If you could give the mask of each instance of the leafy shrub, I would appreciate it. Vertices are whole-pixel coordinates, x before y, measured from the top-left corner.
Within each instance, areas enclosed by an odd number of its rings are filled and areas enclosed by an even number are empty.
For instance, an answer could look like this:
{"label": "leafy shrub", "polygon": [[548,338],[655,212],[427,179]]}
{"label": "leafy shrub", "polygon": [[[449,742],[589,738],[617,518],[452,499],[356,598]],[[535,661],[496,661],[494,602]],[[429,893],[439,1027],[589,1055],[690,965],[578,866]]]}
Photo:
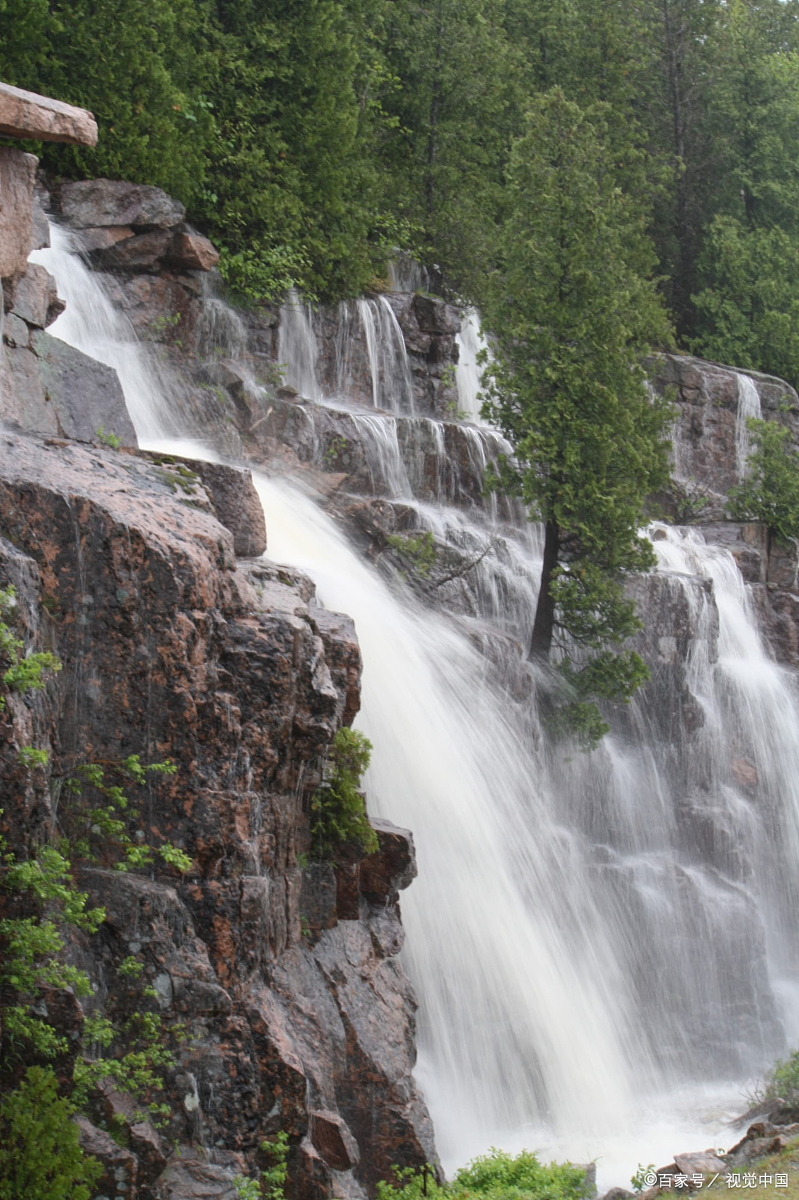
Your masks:
{"label": "leafy shrub", "polygon": [[786,1060],[778,1060],[765,1077],[758,1099],[766,1099],[778,1097],[782,1098],[792,1105],[799,1103],[799,1050],[794,1050]]}
{"label": "leafy shrub", "polygon": [[101,1165],[93,1158],[86,1156],[80,1148],[78,1128],[71,1119],[76,1106],[59,1094],[58,1082],[51,1067],[34,1066],[28,1068],[21,1083],[0,1101],[0,1200],[89,1200],[94,1193],[92,1185],[102,1173]]}
{"label": "leafy shrub", "polygon": [[366,815],[364,799],[359,790],[361,776],[369,764],[372,746],[364,735],[347,727],[338,730],[331,743],[328,764],[328,777],[314,795],[311,804],[311,854],[314,859],[320,860],[332,858],[343,843],[352,843],[366,854],[375,852],[378,847],[377,837]]}
{"label": "leafy shrub", "polygon": [[764,522],[773,534],[782,538],[799,537],[799,454],[787,446],[788,430],[775,422],[750,418],[747,423],[752,434],[753,449],[748,458],[749,473],[742,483],[730,491],[729,511],[733,520],[755,520]]}
{"label": "leafy shrub", "polygon": [[429,1178],[426,1171],[395,1170],[400,1184],[378,1183],[377,1200],[419,1200],[424,1195],[433,1200],[468,1200],[476,1195],[488,1197],[492,1200],[579,1200],[586,1195],[586,1174],[584,1169],[567,1164],[541,1164],[535,1154],[525,1151],[516,1156],[494,1148],[488,1154],[478,1157],[457,1172],[451,1183],[439,1184]]}

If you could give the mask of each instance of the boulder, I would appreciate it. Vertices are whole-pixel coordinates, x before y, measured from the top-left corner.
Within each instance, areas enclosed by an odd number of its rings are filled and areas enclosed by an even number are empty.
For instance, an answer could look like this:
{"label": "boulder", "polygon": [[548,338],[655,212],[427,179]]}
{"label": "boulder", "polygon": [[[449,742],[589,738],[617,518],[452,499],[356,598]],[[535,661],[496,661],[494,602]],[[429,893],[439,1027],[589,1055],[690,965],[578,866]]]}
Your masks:
{"label": "boulder", "polygon": [[55,280],[43,266],[30,262],[25,273],[17,284],[12,312],[31,326],[43,329],[54,321],[66,307],[65,302],[58,297]]}
{"label": "boulder", "polygon": [[679,1172],[689,1176],[694,1174],[715,1175],[727,1171],[727,1164],[714,1154],[708,1151],[704,1152],[688,1152],[674,1155],[674,1162]]}
{"label": "boulder", "polygon": [[359,1162],[360,1156],[357,1144],[344,1120],[335,1112],[323,1110],[311,1112],[310,1134],[312,1143],[326,1163],[335,1170],[343,1171],[348,1170]]}
{"label": "boulder", "polygon": [[15,148],[2,146],[0,150],[0,276],[7,303],[12,300],[17,280],[25,273],[32,235],[32,210],[37,159],[33,156]]}
{"label": "boulder", "polygon": [[105,1193],[117,1200],[137,1200],[137,1163],[135,1155],[128,1150],[118,1145],[109,1134],[93,1125],[86,1117],[78,1116],[74,1118],[79,1130],[79,1141],[82,1151],[96,1158],[102,1166],[104,1172],[95,1185],[96,1193]]}
{"label": "boulder", "polygon": [[32,224],[31,251],[50,247],[49,224],[47,216],[38,199],[34,198],[32,210]]}
{"label": "boulder", "polygon": [[133,230],[131,226],[117,226],[92,227],[76,231],[76,239],[81,249],[87,253],[107,250],[119,242],[133,236]]}
{"label": "boulder", "polygon": [[170,263],[180,271],[210,271],[217,265],[220,255],[210,240],[198,234],[192,233],[176,233],[169,248],[168,259]]}
{"label": "boulder", "polygon": [[460,314],[456,308],[437,298],[421,295],[415,295],[413,299],[413,308],[420,329],[426,333],[435,334],[453,335],[459,332],[461,327]]}
{"label": "boulder", "polygon": [[[118,437],[124,446],[137,446],[137,440],[117,375],[114,370],[42,331],[35,331],[32,339],[47,404],[55,410],[58,430],[65,436],[88,442],[94,439],[99,428]],[[45,429],[44,425],[29,424],[26,428]]]}
{"label": "boulder", "polygon": [[194,461],[191,465],[200,477],[209,495],[218,520],[233,534],[235,554],[242,557],[257,557],[264,553],[267,547],[267,533],[263,508],[249,471],[212,463]]}
{"label": "boulder", "polygon": [[140,233],[134,233],[131,237],[119,239],[107,248],[92,251],[92,258],[96,265],[105,270],[112,270],[138,272],[156,272],[167,251],[170,239],[168,230],[158,229]]}
{"label": "boulder", "polygon": [[797,583],[797,575],[799,571],[799,541],[793,538],[783,539],[772,537],[769,545],[767,569],[767,582],[779,588],[795,592]]}
{"label": "boulder", "polygon": [[90,147],[97,145],[98,129],[92,114],[83,109],[0,82],[0,134],[40,141],[54,141]]}
{"label": "boulder", "polygon": [[408,830],[402,829],[383,819],[375,818],[371,822],[378,836],[379,848],[377,852],[364,858],[360,865],[360,889],[369,900],[380,901],[396,895],[398,891],[407,887],[416,876],[417,872],[413,834]]}
{"label": "boulder", "polygon": [[240,1200],[240,1193],[234,1181],[234,1173],[230,1168],[219,1166],[194,1158],[180,1156],[176,1154],[165,1171],[157,1181],[151,1191],[156,1200]]}
{"label": "boulder", "polygon": [[64,218],[73,228],[80,229],[110,226],[132,226],[135,230],[168,229],[181,222],[186,214],[184,206],[161,189],[153,186],[101,179],[61,184],[54,197]]}

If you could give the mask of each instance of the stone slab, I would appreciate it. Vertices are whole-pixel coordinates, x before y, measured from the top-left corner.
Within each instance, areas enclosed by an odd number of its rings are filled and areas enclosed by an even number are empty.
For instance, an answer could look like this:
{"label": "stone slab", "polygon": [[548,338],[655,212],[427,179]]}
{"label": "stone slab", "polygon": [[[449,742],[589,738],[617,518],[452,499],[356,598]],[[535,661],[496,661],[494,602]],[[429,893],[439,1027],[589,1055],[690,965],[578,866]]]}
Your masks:
{"label": "stone slab", "polygon": [[4,290],[9,300],[7,283],[13,288],[17,280],[25,271],[32,238],[32,212],[37,158],[14,147],[4,147],[0,148],[0,277],[4,282]]}
{"label": "stone slab", "polygon": [[73,229],[80,229],[113,226],[131,226],[137,229],[166,229],[180,223],[186,214],[184,206],[161,189],[153,186],[106,179],[96,179],[62,184],[54,194],[62,214]]}
{"label": "stone slab", "polygon": [[86,110],[0,82],[0,134],[42,141],[54,141],[91,147],[96,146],[98,135],[97,125],[91,113]]}
{"label": "stone slab", "polygon": [[118,436],[124,446],[137,446],[136,435],[125,404],[124,395],[115,371],[45,332],[39,330],[33,334],[32,343],[39,362],[39,370],[48,404],[53,405],[57,411],[60,430],[66,436],[89,442],[96,438],[97,430],[102,426],[105,432]]}

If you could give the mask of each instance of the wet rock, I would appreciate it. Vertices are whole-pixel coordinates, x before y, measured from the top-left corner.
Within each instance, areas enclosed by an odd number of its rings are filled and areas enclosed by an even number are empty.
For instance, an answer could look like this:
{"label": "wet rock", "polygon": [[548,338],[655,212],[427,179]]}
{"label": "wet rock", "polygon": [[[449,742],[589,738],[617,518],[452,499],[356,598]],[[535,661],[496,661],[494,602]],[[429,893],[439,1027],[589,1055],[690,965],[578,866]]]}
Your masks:
{"label": "wet rock", "polygon": [[394,898],[399,890],[408,887],[417,874],[415,851],[412,834],[409,830],[401,829],[380,818],[374,818],[371,822],[378,836],[379,850],[363,859],[360,865],[360,887],[363,894],[372,902]]}
{"label": "wet rock", "polygon": [[180,223],[186,214],[184,206],[161,189],[153,186],[105,179],[63,183],[54,193],[54,199],[63,218],[75,229],[83,229],[111,226],[130,226],[137,230],[168,229]]}
{"label": "wet rock", "polygon": [[[734,368],[706,362],[686,355],[661,354],[650,360],[650,379],[657,392],[670,391],[678,409],[674,432],[674,463],[677,479],[683,481],[693,480],[712,495],[725,495],[738,481],[736,446],[736,430],[739,395],[738,373]],[[764,417],[778,420],[790,429],[794,440],[799,436],[799,399],[794,389],[784,381],[747,370],[745,375],[753,381],[758,392]]]}
{"label": "wet rock", "polygon": [[173,238],[168,250],[168,261],[180,271],[201,271],[206,272],[212,270],[219,261],[219,253],[209,239],[194,233],[177,233]]}
{"label": "wet rock", "polygon": [[137,1157],[130,1151],[118,1145],[109,1134],[93,1125],[86,1117],[76,1116],[75,1121],[79,1130],[79,1142],[82,1150],[88,1155],[95,1157],[102,1165],[103,1173],[94,1185],[97,1192],[104,1192],[118,1200],[137,1200]]}
{"label": "wet rock", "polygon": [[420,329],[431,334],[453,335],[459,332],[461,327],[460,314],[456,308],[442,300],[433,297],[416,294],[413,298],[413,310]]}
{"label": "wet rock", "polygon": [[267,548],[267,533],[263,508],[249,471],[241,470],[218,464],[195,461],[193,465],[209,494],[218,520],[233,534],[235,554],[245,557],[256,557],[264,553]]}
{"label": "wet rock", "polygon": [[76,231],[75,236],[77,244],[86,254],[95,251],[106,251],[118,243],[133,236],[134,232],[132,226],[107,226],[94,228],[90,227]]}
{"label": "wet rock", "polygon": [[332,863],[325,862],[315,862],[310,864],[303,870],[302,881],[302,889],[300,902],[301,918],[311,935],[318,935],[324,929],[332,928],[337,923],[336,888],[336,877]]}
{"label": "wet rock", "polygon": [[0,195],[3,199],[0,214],[0,277],[7,308],[11,306],[17,281],[25,272],[32,239],[32,209],[37,158],[12,147],[1,146],[0,151]]}
{"label": "wet rock", "polygon": [[337,1113],[326,1111],[312,1111],[310,1126],[312,1143],[326,1163],[335,1170],[346,1171],[358,1163],[360,1155],[357,1144],[342,1118]]}
{"label": "wet rock", "polygon": [[59,101],[20,89],[0,82],[0,134],[40,141],[54,141],[91,147],[96,145],[98,134],[97,126],[90,112]]}
{"label": "wet rock", "polygon": [[622,1187],[615,1187],[608,1190],[603,1196],[603,1200],[633,1200],[634,1193]]}
{"label": "wet rock", "polygon": [[35,196],[32,208],[32,223],[31,246],[32,251],[48,247],[50,246],[49,223],[46,214],[39,201]]}
{"label": "wet rock", "polygon": [[170,235],[168,230],[158,229],[140,233],[134,233],[131,237],[115,240],[108,248],[94,250],[91,257],[98,267],[104,270],[139,272],[156,272],[170,245]]}
{"label": "wet rock", "polygon": [[769,537],[767,528],[764,524],[756,522],[739,523],[729,522],[713,522],[699,526],[699,532],[708,544],[722,546],[730,551],[738,566],[744,579],[750,583],[762,583],[766,581],[769,550]]}
{"label": "wet rock", "polygon": [[140,1186],[150,1184],[161,1175],[167,1164],[170,1149],[143,1113],[141,1107],[131,1095],[118,1091],[112,1080],[104,1080],[98,1086],[99,1107],[107,1125],[123,1133],[126,1146],[137,1158],[137,1180]]}
{"label": "wet rock", "polygon": [[[38,361],[38,369],[48,410],[55,418],[55,432],[84,441],[92,441],[101,425],[106,433],[115,434],[125,446],[136,446],[137,440],[116,372],[45,332],[39,330],[33,334],[31,345]],[[48,430],[53,424],[32,424],[28,428]]]}
{"label": "wet rock", "polygon": [[[318,898],[318,941],[303,938],[302,922],[310,906],[296,855],[309,844],[308,807],[325,753],[344,713],[357,707],[360,658],[350,623],[315,606],[313,586],[296,571],[259,561],[238,570],[232,536],[219,522],[199,479],[186,491],[170,481],[176,465],[132,454],[5,432],[0,439],[0,533],[10,548],[0,567],[3,584],[13,574],[30,610],[30,645],[43,621],[64,667],[53,690],[22,706],[14,743],[0,729],[0,769],[4,796],[16,776],[18,739],[51,748],[58,771],[75,756],[117,760],[131,753],[174,759],[178,773],[153,781],[144,818],[155,845],[168,838],[193,860],[187,877],[156,865],[154,878],[116,871],[104,846],[99,864],[81,869],[79,886],[106,910],[106,920],[81,953],[100,1007],[112,987],[120,1019],[138,1002],[136,989],[116,976],[120,961],[135,956],[165,1021],[183,1020],[189,1032],[164,1083],[172,1113],[164,1137],[183,1142],[202,1137],[215,1161],[202,1161],[188,1149],[148,1186],[155,1197],[227,1196],[236,1171],[256,1172],[262,1139],[284,1128],[292,1142],[288,1195],[364,1197],[395,1163],[417,1167],[436,1156],[429,1117],[413,1080],[415,998],[396,958],[402,938],[396,904],[360,902],[359,918],[332,924],[332,897]],[[49,792],[15,789],[12,839],[50,822]],[[156,1170],[162,1147],[127,1114],[129,1146],[148,1175]],[[343,1172],[328,1164],[310,1139],[314,1111],[330,1122],[327,1153],[355,1164]],[[41,616],[42,593],[58,618]],[[401,862],[384,874],[391,882],[404,872]]]}
{"label": "wet rock", "polygon": [[55,280],[43,266],[29,262],[25,273],[17,284],[12,312],[31,326],[43,329],[54,321],[66,307],[65,302],[58,297]]}
{"label": "wet rock", "polygon": [[13,348],[29,348],[31,332],[29,328],[23,320],[12,313],[5,314],[3,325],[3,342]]}
{"label": "wet rock", "polygon": [[239,1200],[240,1194],[234,1182],[235,1171],[228,1167],[218,1166],[197,1158],[190,1157],[184,1153],[174,1156],[166,1170],[152,1189],[154,1200]]}
{"label": "wet rock", "polygon": [[727,1168],[726,1163],[714,1154],[706,1152],[693,1152],[677,1154],[674,1159],[678,1171],[691,1177],[693,1174],[714,1175],[725,1172]]}
{"label": "wet rock", "polygon": [[766,582],[778,588],[796,591],[799,568],[799,541],[793,538],[785,539],[771,537],[769,544]]}

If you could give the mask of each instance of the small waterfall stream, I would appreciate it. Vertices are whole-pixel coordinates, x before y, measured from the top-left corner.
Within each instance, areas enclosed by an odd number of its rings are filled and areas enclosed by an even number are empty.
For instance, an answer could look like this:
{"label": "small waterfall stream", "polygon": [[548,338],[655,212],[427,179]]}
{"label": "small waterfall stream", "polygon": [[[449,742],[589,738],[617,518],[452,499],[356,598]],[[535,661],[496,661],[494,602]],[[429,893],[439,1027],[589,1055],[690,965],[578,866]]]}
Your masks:
{"label": "small waterfall stream", "polygon": [[[538,545],[526,524],[498,526],[491,510],[480,518],[417,499],[421,476],[399,454],[398,417],[366,408],[349,407],[390,484],[391,494],[416,507],[423,527],[476,546],[497,535],[498,546],[471,581],[472,618],[436,614],[388,584],[358,556],[335,523],[290,482],[255,471],[269,531],[269,556],[307,570],[325,604],[354,616],[364,657],[363,706],[358,721],[376,747],[366,784],[371,810],[414,829],[421,873],[401,902],[408,935],[403,961],[420,994],[420,1076],[429,1100],[445,1165],[452,1168],[493,1143],[581,1161],[600,1155],[600,1187],[626,1183],[639,1161],[669,1162],[674,1152],[725,1141],[724,1120],[741,1106],[742,1085],[799,1035],[798,969],[792,925],[799,893],[799,708],[795,678],[768,659],[742,579],[729,552],[706,544],[697,531],[660,527],[654,533],[660,568],[642,584],[658,615],[647,632],[655,675],[615,734],[596,753],[567,760],[547,755],[529,699],[517,698],[521,665],[515,646],[532,614]],[[201,430],[173,429],[159,380],[92,276],[54,229],[54,249],[36,253],[54,275],[69,306],[50,331],[117,368],[141,440],[205,458]],[[309,312],[295,296],[284,311],[279,353],[297,390],[318,399],[317,355]],[[508,648],[492,663],[479,652],[480,638],[492,636]],[[431,419],[434,453],[445,452],[444,429]],[[352,350],[340,328],[340,364]],[[475,454],[486,454],[481,431],[474,430]]]}

